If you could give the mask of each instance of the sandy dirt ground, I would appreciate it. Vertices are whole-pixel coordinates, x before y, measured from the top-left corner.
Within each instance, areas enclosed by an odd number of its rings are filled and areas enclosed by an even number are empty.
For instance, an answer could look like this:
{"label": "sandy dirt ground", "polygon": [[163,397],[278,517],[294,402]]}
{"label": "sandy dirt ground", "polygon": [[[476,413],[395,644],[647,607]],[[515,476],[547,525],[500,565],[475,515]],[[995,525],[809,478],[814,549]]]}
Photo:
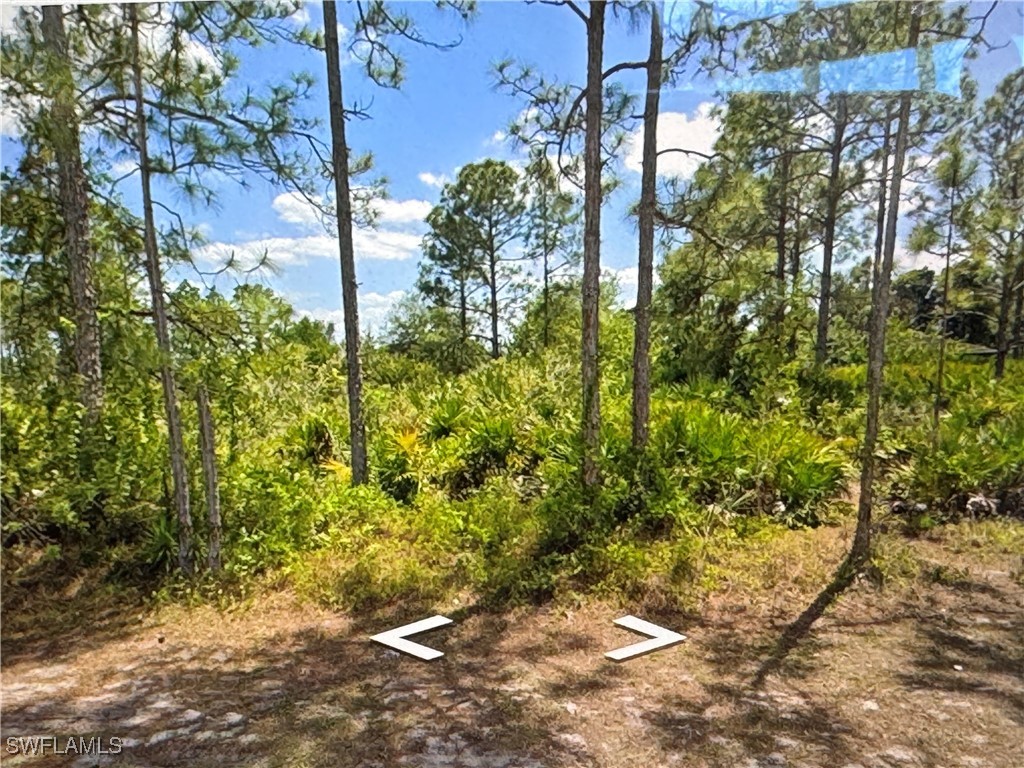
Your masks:
{"label": "sandy dirt ground", "polygon": [[[194,768],[236,766],[530,768],[691,766],[866,768],[939,765],[948,768],[1018,768],[1024,765],[1024,591],[1013,574],[1013,557],[965,563],[959,554],[952,583],[914,583],[881,591],[864,582],[848,591],[761,688],[750,682],[784,627],[802,608],[794,596],[755,605],[741,595],[725,594],[693,614],[601,603],[524,608],[499,613],[467,609],[446,611],[456,624],[413,638],[446,653],[439,661],[423,663],[369,642],[369,635],[424,616],[396,610],[393,615],[350,617],[301,603],[286,592],[267,593],[239,610],[116,608],[82,617],[77,630],[54,632],[17,622],[4,630],[0,761],[5,766],[169,766]],[[604,652],[642,639],[612,624],[628,612],[688,635],[681,645],[618,665],[605,659]],[[80,754],[66,749],[68,737],[99,738],[104,750],[120,739],[119,754]],[[27,754],[32,736],[53,736],[65,754]],[[927,558],[942,561],[944,549],[928,544]]]}

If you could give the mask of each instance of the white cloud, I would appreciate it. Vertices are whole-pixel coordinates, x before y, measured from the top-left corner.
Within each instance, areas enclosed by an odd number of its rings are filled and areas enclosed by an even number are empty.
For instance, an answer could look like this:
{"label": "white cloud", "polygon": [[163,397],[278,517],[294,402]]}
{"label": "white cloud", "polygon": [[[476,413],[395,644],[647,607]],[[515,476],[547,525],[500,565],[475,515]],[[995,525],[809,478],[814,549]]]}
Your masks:
{"label": "white cloud", "polygon": [[[623,308],[632,308],[636,302],[639,267],[631,266],[622,268],[617,268],[604,267],[602,271],[605,278],[615,278],[619,288],[616,304]],[[653,283],[655,287],[660,284],[660,279],[656,269],[653,275]]]}
{"label": "white cloud", "polygon": [[[372,204],[378,215],[378,225],[385,230],[397,230],[401,232],[420,228],[409,226],[423,223],[432,206],[429,201],[414,199],[401,200],[389,199],[376,199]],[[322,229],[321,213],[315,204],[322,204],[322,199],[316,196],[312,202],[297,192],[289,192],[278,195],[272,202],[272,206],[281,221],[295,225],[310,233],[319,233]]]}
{"label": "white cloud", "polygon": [[447,176],[443,174],[438,175],[428,172],[422,172],[418,174],[419,180],[426,185],[435,188],[441,188],[450,181]]}
{"label": "white cloud", "polygon": [[614,270],[609,270],[618,281],[620,286],[625,287],[630,286],[635,289],[638,283],[638,273],[639,271],[637,267],[625,267],[625,268]]}
{"label": "white cloud", "polygon": [[[321,222],[318,209],[299,193],[294,191],[278,195],[273,201],[272,206],[280,220],[286,223],[298,225],[307,229],[315,230],[320,228]],[[316,196],[315,201],[320,204],[323,200]]]}
{"label": "white cloud", "polygon": [[137,161],[129,159],[123,159],[114,162],[111,167],[111,172],[115,178],[125,177],[134,174],[138,169],[138,165]]}
{"label": "white cloud", "polygon": [[[207,73],[222,71],[221,59],[214,50],[202,44],[182,30],[176,32],[173,24],[174,12],[168,5],[160,6],[156,18],[142,18],[139,29],[140,43],[144,51],[154,57],[163,55],[172,48],[172,35],[177,34],[178,49],[183,53],[182,63],[193,68],[197,74],[201,68]],[[112,13],[120,13],[116,6],[108,10]]]}
{"label": "white cloud", "polygon": [[395,290],[384,294],[373,292],[364,293],[360,297],[360,319],[365,328],[381,328],[391,309],[407,294],[402,290]]}
{"label": "white cloud", "polygon": [[538,122],[541,116],[540,110],[535,106],[529,106],[520,111],[512,123],[519,127],[524,133],[528,134],[538,127]]}
{"label": "white cloud", "polygon": [[391,231],[358,229],[353,232],[356,257],[361,260],[405,260],[417,256],[423,238],[417,234]]}
{"label": "white cloud", "polygon": [[[297,26],[300,27],[308,25],[311,20],[310,14],[304,5],[301,5],[295,12],[289,16],[289,20]],[[340,33],[340,23],[339,25],[339,35]]]}
{"label": "white cloud", "polygon": [[[665,112],[660,114],[657,127],[658,135],[657,147],[659,151],[682,149],[710,155],[721,130],[720,120],[711,116],[713,104],[706,102],[698,106],[692,117],[680,112]],[[662,176],[690,178],[705,159],[697,155],[692,155],[681,152],[669,152],[658,157],[658,174]],[[642,169],[643,127],[632,133],[627,142],[624,164],[627,169],[639,173]]]}
{"label": "white cloud", "polygon": [[[174,12],[170,4],[162,4],[155,16],[146,16],[140,20],[140,43],[146,58],[143,66],[150,67],[166,64],[159,59],[173,48],[181,53],[181,63],[195,76],[223,72],[223,55],[200,43],[192,36],[181,30],[176,32],[173,24]],[[21,119],[27,117],[32,118],[40,108],[46,108],[46,101],[30,95],[21,99],[22,104],[13,105],[6,97],[0,105],[0,135],[16,138],[22,134]],[[18,9],[5,2],[0,9],[0,28],[5,37],[20,35],[16,22]],[[119,6],[105,3],[101,12],[104,23],[124,23]],[[92,44],[87,44],[82,55],[85,61],[108,54],[103,50],[97,50]],[[85,127],[85,133],[90,136],[95,128]]]}
{"label": "white cloud", "polygon": [[196,255],[200,261],[216,264],[222,264],[232,260],[238,268],[248,270],[254,268],[265,256],[273,266],[303,265],[307,263],[309,258],[337,258],[337,241],[331,237],[323,235],[294,238],[280,237],[265,238],[238,243],[212,242],[199,248]]}
{"label": "white cloud", "polygon": [[[304,265],[311,259],[337,259],[339,255],[337,238],[325,234],[296,237],[272,237],[237,243],[214,242],[201,247],[197,254],[201,260],[211,263],[223,263],[233,256],[239,268],[251,269],[265,256],[274,266]],[[353,244],[357,260],[399,261],[413,258],[418,254],[422,238],[417,234],[380,230],[355,229],[353,233]]]}
{"label": "white cloud", "polygon": [[392,224],[402,224],[423,223],[433,206],[429,201],[413,199],[405,200],[382,199],[374,201],[373,205],[379,215],[379,221],[381,225]]}
{"label": "white cloud", "polygon": [[[21,119],[17,111],[11,108],[11,102],[7,99],[3,99],[0,105],[0,136],[12,138],[17,138],[21,136],[22,132],[22,126]],[[35,105],[29,108],[31,112],[38,112],[39,99],[34,99]]]}
{"label": "white cloud", "polygon": [[16,19],[19,7],[5,3],[0,8],[0,31],[4,34],[8,34],[16,30]]}
{"label": "white cloud", "polygon": [[[0,100],[0,137],[19,138],[22,133],[22,118],[35,116],[43,106],[43,100],[30,94],[15,100],[10,97],[10,80],[0,74],[0,87],[5,95]],[[11,37],[21,39],[22,35],[17,23],[19,12],[23,10],[28,13],[35,14],[35,10],[31,8],[20,8],[4,2],[0,7],[0,33],[9,42]]]}
{"label": "white cloud", "polygon": [[[406,295],[406,291],[396,290],[384,294],[376,292],[369,292],[358,295],[360,328],[364,331],[376,331],[382,327],[391,309]],[[334,324],[336,340],[341,341],[344,335],[344,317],[342,309],[317,308],[312,310],[298,310],[297,315]]]}
{"label": "white cloud", "polygon": [[496,130],[492,135],[488,143],[492,145],[500,145],[506,140],[507,136],[506,132],[502,130]]}
{"label": "white cloud", "polygon": [[943,256],[924,252],[918,253],[911,252],[902,244],[897,244],[894,254],[894,261],[895,271],[900,273],[920,269],[929,269],[938,274],[945,268],[945,261]]}

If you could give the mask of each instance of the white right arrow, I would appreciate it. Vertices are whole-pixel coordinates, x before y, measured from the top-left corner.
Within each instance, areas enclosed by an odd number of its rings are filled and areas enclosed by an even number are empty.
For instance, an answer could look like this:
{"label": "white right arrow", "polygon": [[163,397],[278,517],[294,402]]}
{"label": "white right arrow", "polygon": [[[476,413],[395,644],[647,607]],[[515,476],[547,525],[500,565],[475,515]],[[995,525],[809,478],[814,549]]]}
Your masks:
{"label": "white right arrow", "polygon": [[631,615],[628,615],[614,621],[615,624],[638,633],[648,635],[651,639],[614,650],[605,654],[607,658],[617,662],[621,662],[665,648],[673,646],[683,642],[686,636],[643,620]]}

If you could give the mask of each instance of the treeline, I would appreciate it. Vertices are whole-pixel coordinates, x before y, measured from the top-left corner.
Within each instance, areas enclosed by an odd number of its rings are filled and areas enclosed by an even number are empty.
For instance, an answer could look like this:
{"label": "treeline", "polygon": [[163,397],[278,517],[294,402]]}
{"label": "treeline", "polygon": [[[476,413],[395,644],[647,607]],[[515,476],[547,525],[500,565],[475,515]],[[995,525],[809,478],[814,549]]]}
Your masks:
{"label": "treeline", "polygon": [[[693,504],[780,515],[789,522],[815,522],[814,507],[843,481],[840,449],[860,464],[858,529],[847,570],[867,562],[880,456],[891,447],[888,418],[915,424],[922,405],[930,417],[925,440],[902,449],[934,499],[1024,482],[1012,440],[1024,421],[1013,408],[968,415],[959,401],[992,371],[994,399],[1018,390],[998,383],[1024,351],[1024,205],[1024,73],[1017,69],[980,104],[967,70],[957,68],[955,87],[926,66],[899,88],[885,88],[885,52],[960,43],[967,60],[984,48],[987,19],[963,5],[864,3],[808,8],[755,21],[714,19],[709,8],[663,29],[656,4],[596,2],[537,12],[573,14],[588,45],[585,82],[559,82],[521,62],[501,62],[494,74],[522,111],[508,133],[527,159],[521,168],[492,158],[463,166],[429,215],[417,286],[391,316],[381,339],[360,340],[352,227],[366,203],[349,182],[373,166],[347,146],[344,123],[359,113],[343,102],[334,3],[324,2],[325,35],[293,23],[295,4],[196,4],[25,10],[3,46],[5,89],[21,123],[23,153],[3,178],[4,541],[85,541],[93,555],[128,550],[146,567],[195,572],[198,549],[211,571],[226,562],[239,573],[283,562],[291,551],[388,531],[352,510],[380,505],[379,491],[402,505],[426,505],[449,547],[468,542],[504,567],[523,555],[568,557],[598,532],[693,513]],[[339,351],[327,326],[302,318],[268,289],[242,285],[229,296],[199,288],[202,272],[169,289],[168,270],[188,274],[201,236],[162,194],[174,191],[203,206],[217,202],[211,174],[243,183],[252,173],[299,194],[337,225],[346,342]],[[772,93],[726,92],[716,111],[722,134],[685,179],[658,174],[664,156],[657,139],[661,89],[695,73],[754,81],[816,62],[858,61],[863,92],[822,80]],[[601,270],[601,213],[619,175],[629,135],[643,135],[635,307],[620,310]],[[258,92],[235,87],[242,47],[288,44],[327,51],[329,140],[307,104],[313,76],[299,72]],[[376,0],[359,13],[353,39],[365,41],[364,73],[385,88],[401,84],[401,44],[449,45],[426,39],[409,17]],[[649,55],[642,61],[605,62],[604,31],[622,15],[649,32]],[[926,459],[920,445],[944,446],[944,421],[1006,418],[992,443],[953,446]],[[469,525],[482,510],[469,498],[498,477],[518,483],[514,514]],[[138,211],[106,190],[126,157],[140,183]],[[893,277],[900,240],[943,264]],[[971,470],[936,463],[965,449],[981,457]],[[629,70],[643,73],[647,93],[642,100],[619,81]],[[917,370],[885,383],[886,355]],[[738,441],[744,419],[757,416],[765,428]],[[532,551],[517,537],[511,519],[533,531]],[[909,393],[896,412],[886,394],[894,386]],[[445,3],[446,9],[468,19],[473,4]],[[658,242],[671,243],[656,274],[654,265]],[[485,514],[498,514],[511,497],[501,496]]]}

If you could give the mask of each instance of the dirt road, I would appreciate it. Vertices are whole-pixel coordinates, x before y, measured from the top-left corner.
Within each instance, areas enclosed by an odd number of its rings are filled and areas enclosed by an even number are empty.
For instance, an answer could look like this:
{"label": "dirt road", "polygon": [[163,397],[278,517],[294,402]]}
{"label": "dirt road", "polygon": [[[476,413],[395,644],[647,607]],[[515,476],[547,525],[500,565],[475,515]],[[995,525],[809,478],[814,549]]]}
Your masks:
{"label": "dirt road", "polygon": [[[283,592],[259,598],[243,612],[222,613],[210,608],[142,613],[128,621],[92,622],[89,631],[46,639],[4,638],[1,760],[4,766],[169,766],[194,768],[235,766],[537,768],[665,766],[892,768],[902,766],[1017,768],[1024,764],[1024,591],[1008,570],[988,562],[968,569],[955,584],[916,584],[882,593],[863,583],[847,593],[760,691],[748,682],[798,605],[756,609],[736,598],[711,601],[699,615],[632,611],[609,605],[521,609],[503,614],[452,610],[456,624],[417,639],[445,652],[445,658],[425,664],[370,643],[367,637],[418,615],[356,620],[302,604]],[[689,635],[684,644],[618,665],[604,659],[604,652],[639,639],[611,623],[627,611]],[[17,737],[44,736],[119,738],[120,754],[13,755]]]}

